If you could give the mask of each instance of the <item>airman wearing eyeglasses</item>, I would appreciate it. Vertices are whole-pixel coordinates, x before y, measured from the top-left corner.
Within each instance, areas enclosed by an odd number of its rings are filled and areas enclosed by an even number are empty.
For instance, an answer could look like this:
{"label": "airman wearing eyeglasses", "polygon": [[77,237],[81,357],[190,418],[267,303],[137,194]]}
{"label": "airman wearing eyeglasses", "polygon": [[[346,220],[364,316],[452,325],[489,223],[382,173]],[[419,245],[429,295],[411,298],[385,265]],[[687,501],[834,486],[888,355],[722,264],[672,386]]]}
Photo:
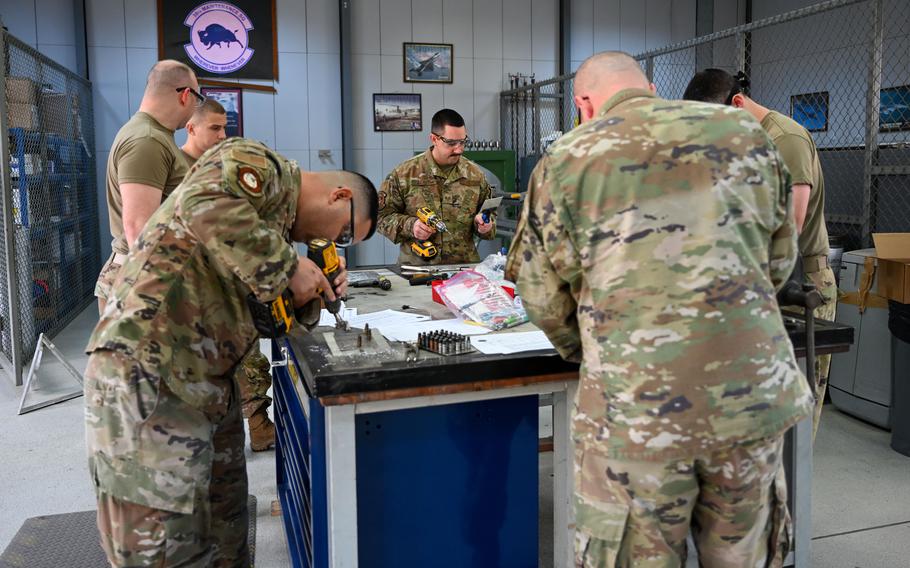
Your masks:
{"label": "airman wearing eyeglasses", "polygon": [[[480,208],[484,201],[492,196],[492,191],[482,170],[474,163],[462,156],[468,139],[464,120],[455,110],[442,109],[433,116],[430,138],[432,146],[425,152],[400,164],[386,177],[379,190],[379,232],[400,246],[399,263],[404,264],[450,264],[478,262],[479,258],[473,238],[490,239],[495,237],[495,213],[485,222]],[[447,231],[442,233],[420,221],[415,214],[420,207],[426,207],[437,214],[447,227]],[[439,252],[433,259],[424,259],[415,255],[410,248],[411,242],[431,240]]]}
{"label": "airman wearing eyeglasses", "polygon": [[183,128],[205,99],[198,91],[198,82],[194,72],[186,65],[174,60],[162,60],[155,64],[149,72],[145,91],[138,110],[116,135],[107,160],[106,185],[110,232],[113,238],[111,255],[102,268],[95,289],[95,295],[99,300],[99,310],[103,311],[112,283],[138,235],[151,215],[181,181],[186,173],[188,166],[182,153],[174,141],[174,131]]}
{"label": "airman wearing eyeglasses", "polygon": [[240,400],[234,369],[259,338],[246,301],[250,295],[267,304],[290,288],[294,302],[306,314],[298,318],[303,327],[318,323],[322,289],[331,300],[346,292],[347,276],[344,272],[331,284],[312,261],[298,254],[293,243],[324,237],[345,246],[370,238],[376,227],[379,200],[374,186],[360,174],[342,171],[302,172],[296,164],[259,143],[231,137],[205,153],[167,200],[151,215],[114,282],[108,305],[86,348],[90,355],[85,375],[86,430],[90,469],[98,500],[98,524],[104,550],[113,566],[250,566],[247,538],[247,485]]}

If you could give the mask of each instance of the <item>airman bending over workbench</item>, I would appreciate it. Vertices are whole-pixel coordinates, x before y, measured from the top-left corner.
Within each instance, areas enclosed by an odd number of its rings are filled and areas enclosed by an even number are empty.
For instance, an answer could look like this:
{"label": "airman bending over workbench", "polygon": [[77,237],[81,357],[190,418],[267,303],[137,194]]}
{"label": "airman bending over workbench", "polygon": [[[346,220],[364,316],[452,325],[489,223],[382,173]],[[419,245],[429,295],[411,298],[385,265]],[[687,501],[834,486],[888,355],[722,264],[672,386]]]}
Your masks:
{"label": "airman bending over workbench", "polygon": [[113,566],[250,566],[247,539],[247,485],[239,395],[233,376],[237,364],[259,337],[247,302],[249,294],[266,304],[290,289],[294,305],[304,310],[299,323],[312,326],[318,322],[322,293],[331,301],[347,290],[345,270],[330,284],[317,264],[297,254],[292,242],[324,238],[348,245],[369,238],[375,230],[378,201],[374,186],[363,176],[348,172],[301,172],[295,163],[253,141],[232,137],[203,154],[184,181],[150,218],[113,284],[109,303],[86,348],[90,356],[85,374],[86,430],[90,470],[98,501],[98,523],[103,547]]}

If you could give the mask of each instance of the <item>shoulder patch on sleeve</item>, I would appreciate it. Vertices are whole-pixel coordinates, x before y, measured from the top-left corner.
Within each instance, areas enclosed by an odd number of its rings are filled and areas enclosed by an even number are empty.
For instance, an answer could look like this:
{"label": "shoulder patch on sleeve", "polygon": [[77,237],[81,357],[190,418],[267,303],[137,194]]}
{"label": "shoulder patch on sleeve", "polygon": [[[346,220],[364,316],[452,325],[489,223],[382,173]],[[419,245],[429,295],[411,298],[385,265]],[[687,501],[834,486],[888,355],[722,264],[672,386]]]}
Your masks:
{"label": "shoulder patch on sleeve", "polygon": [[239,185],[245,192],[254,197],[261,197],[263,193],[262,180],[259,174],[255,168],[249,166],[239,165],[237,171],[237,177]]}

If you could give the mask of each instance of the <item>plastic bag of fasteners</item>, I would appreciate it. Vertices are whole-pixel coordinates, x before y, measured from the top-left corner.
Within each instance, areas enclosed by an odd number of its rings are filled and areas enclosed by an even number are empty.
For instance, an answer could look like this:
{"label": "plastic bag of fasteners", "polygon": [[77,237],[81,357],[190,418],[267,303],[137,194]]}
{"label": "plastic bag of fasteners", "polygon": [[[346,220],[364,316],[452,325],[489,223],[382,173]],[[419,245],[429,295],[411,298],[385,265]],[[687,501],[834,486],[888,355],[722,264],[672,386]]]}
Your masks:
{"label": "plastic bag of fasteners", "polygon": [[440,285],[437,291],[445,304],[455,315],[467,320],[471,320],[491,329],[497,330],[520,324],[528,320],[525,310],[510,297],[499,284],[474,271],[462,271]]}

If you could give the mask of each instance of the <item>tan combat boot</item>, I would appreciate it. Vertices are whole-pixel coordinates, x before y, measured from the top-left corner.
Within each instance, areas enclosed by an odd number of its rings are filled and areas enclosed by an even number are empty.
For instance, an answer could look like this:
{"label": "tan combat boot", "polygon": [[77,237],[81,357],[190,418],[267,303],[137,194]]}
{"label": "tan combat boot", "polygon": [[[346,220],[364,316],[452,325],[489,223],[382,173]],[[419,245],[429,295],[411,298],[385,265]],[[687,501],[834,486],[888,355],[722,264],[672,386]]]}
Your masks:
{"label": "tan combat boot", "polygon": [[250,435],[250,446],[253,451],[263,451],[273,449],[275,444],[275,427],[269,418],[267,412],[267,407],[261,407],[248,419]]}

